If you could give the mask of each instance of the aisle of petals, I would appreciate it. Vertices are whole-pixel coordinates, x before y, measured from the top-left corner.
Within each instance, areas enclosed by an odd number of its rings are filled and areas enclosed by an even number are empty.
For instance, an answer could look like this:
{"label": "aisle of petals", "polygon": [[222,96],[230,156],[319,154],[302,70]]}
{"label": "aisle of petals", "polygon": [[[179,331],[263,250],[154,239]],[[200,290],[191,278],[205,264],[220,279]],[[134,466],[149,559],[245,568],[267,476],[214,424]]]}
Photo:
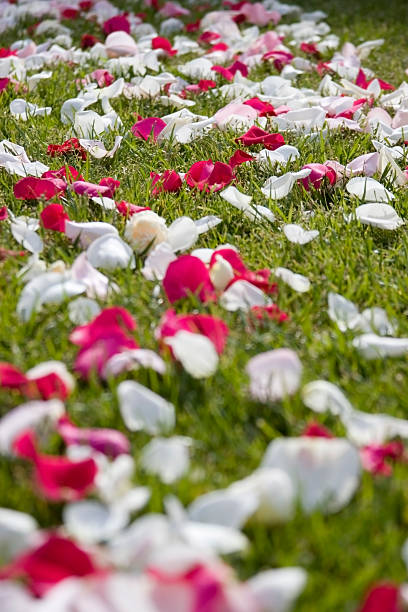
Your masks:
{"label": "aisle of petals", "polygon": [[[406,461],[404,442],[408,437],[408,421],[385,414],[373,414],[354,408],[338,385],[322,379],[303,383],[303,366],[294,345],[268,349],[248,357],[245,369],[248,399],[270,406],[300,392],[304,405],[314,413],[329,414],[344,427],[344,438],[312,420],[301,436],[276,437],[269,443],[257,468],[241,479],[198,495],[186,509],[171,491],[162,500],[163,514],[145,510],[156,490],[134,483],[135,465],[132,432],[146,432],[151,439],[138,454],[138,467],[170,487],[182,478],[189,478],[191,457],[199,441],[176,432],[176,421],[183,408],[136,380],[139,370],[149,370],[154,377],[186,376],[199,380],[211,377],[221,368],[231,331],[221,315],[233,312],[243,334],[286,323],[292,315],[279,307],[279,289],[284,283],[295,296],[312,290],[311,279],[284,266],[253,268],[234,244],[226,243],[208,249],[203,241],[226,222],[213,211],[211,201],[221,202],[230,216],[244,216],[251,224],[271,225],[301,250],[320,237],[313,223],[313,210],[303,210],[302,225],[279,213],[282,201],[295,192],[324,204],[340,191],[352,205],[352,212],[344,212],[344,224],[370,225],[385,233],[397,231],[406,223],[397,198],[407,184],[408,85],[388,84],[363,64],[371,52],[382,45],[382,39],[341,46],[319,10],[311,14],[275,0],[226,2],[217,10],[169,1],[145,0],[146,13],[124,12],[108,0],[31,2],[0,2],[0,33],[10,32],[24,20],[31,22],[27,36],[0,50],[0,97],[8,95],[7,118],[21,129],[55,117],[67,138],[62,142],[37,143],[47,154],[47,164],[29,157],[22,144],[5,139],[0,142],[0,180],[12,180],[13,197],[1,203],[0,222],[8,241],[0,246],[0,260],[16,258],[20,270],[16,312],[21,325],[32,323],[56,306],[66,313],[71,326],[68,342],[76,348],[72,368],[53,356],[25,371],[9,362],[0,362],[0,386],[12,395],[14,406],[0,418],[0,454],[30,466],[34,493],[51,504],[63,503],[61,526],[39,524],[31,514],[0,508],[0,609],[14,612],[87,610],[121,612],[283,612],[293,609],[308,580],[303,567],[267,568],[242,582],[228,564],[228,555],[243,555],[253,544],[244,532],[249,523],[273,527],[292,520],[296,513],[339,513],[359,490],[363,471],[391,477],[394,463]],[[381,304],[362,309],[338,293],[327,291],[327,312],[332,322],[366,361],[407,355],[408,339],[398,335],[398,321],[390,320]],[[175,145],[186,151],[184,167],[152,167],[145,197],[133,202],[123,199],[120,176],[109,176],[109,164],[126,149],[156,147],[165,151]],[[69,409],[70,395],[97,381],[111,390],[127,434],[113,428],[87,427],[73,421]],[[126,270],[150,283],[152,301],[161,306],[160,316],[150,315],[156,345],[145,345],[137,313],[122,301],[118,273]],[[304,157],[301,144],[339,133],[364,135],[367,150],[344,165],[334,158],[321,163]],[[69,64],[78,95],[48,106],[29,101],[61,64]],[[161,196],[195,198],[201,192],[209,210],[171,219],[155,205]],[[214,159],[192,158],[193,145],[205,136],[222,133],[234,144],[234,154]],[[396,600],[407,595],[402,586],[385,584],[374,587],[360,610],[397,610]],[[134,123],[129,126],[119,110],[136,102],[151,101],[170,112],[155,117],[133,113]],[[295,86],[301,75],[319,78],[316,89]],[[251,190],[241,177],[249,166],[258,180]],[[101,162],[107,175],[98,180],[93,174],[93,164]],[[79,22],[90,27],[75,44],[75,30]],[[206,98],[214,114],[198,114]],[[256,81],[260,67],[274,73]],[[72,258],[49,258],[65,249]]]}

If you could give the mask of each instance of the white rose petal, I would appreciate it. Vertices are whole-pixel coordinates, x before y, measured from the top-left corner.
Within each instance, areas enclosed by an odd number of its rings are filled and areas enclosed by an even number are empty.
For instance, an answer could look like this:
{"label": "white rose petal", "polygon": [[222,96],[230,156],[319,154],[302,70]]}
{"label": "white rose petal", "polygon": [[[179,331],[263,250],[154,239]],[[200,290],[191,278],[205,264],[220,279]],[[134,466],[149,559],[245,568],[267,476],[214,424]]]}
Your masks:
{"label": "white rose petal", "polygon": [[26,121],[31,117],[42,116],[49,115],[53,109],[50,107],[39,107],[38,105],[27,102],[22,99],[14,99],[10,104],[10,111],[16,118],[21,120]]}
{"label": "white rose petal", "polygon": [[215,227],[221,223],[222,223],[222,219],[214,215],[208,215],[194,221],[197,231],[199,235],[208,231]]}
{"label": "white rose petal", "polygon": [[287,224],[283,226],[283,231],[287,239],[291,242],[297,244],[303,245],[308,243],[314,239],[319,235],[319,230],[305,230],[300,226],[296,224]]}
{"label": "white rose petal", "polygon": [[153,351],[148,349],[134,349],[123,351],[112,356],[106,363],[103,370],[103,377],[106,378],[110,376],[114,377],[124,372],[138,369],[139,367],[150,368],[154,370],[160,374],[164,374],[166,370],[166,365],[162,358]]}
{"label": "white rose petal", "polygon": [[249,360],[246,367],[246,371],[250,379],[250,391],[253,398],[262,402],[277,401],[288,395],[294,394],[297,390],[299,386],[302,372],[302,365],[295,352],[290,349],[282,348],[261,353]]}
{"label": "white rose petal", "polygon": [[76,325],[83,325],[89,322],[101,312],[101,309],[98,303],[94,300],[89,298],[84,297],[80,297],[69,303],[68,308],[68,314],[70,321]]}
{"label": "white rose petal", "polygon": [[143,253],[147,249],[151,250],[160,243],[167,241],[169,231],[167,227],[164,219],[152,211],[143,211],[132,216],[127,222],[125,230],[125,238],[137,253]]}
{"label": "white rose petal", "polygon": [[408,353],[408,338],[401,338],[383,337],[370,332],[357,337],[353,341],[353,345],[361,355],[367,359],[379,359],[387,357],[400,357]]}
{"label": "white rose petal", "polygon": [[276,165],[274,164],[286,165],[290,161],[299,158],[300,154],[297,148],[289,145],[284,145],[273,151],[268,149],[264,149],[254,156],[257,162],[266,166],[269,165]]}
{"label": "white rose petal", "polygon": [[198,237],[198,231],[195,222],[189,217],[180,217],[173,222],[168,229],[167,240],[174,252],[183,251],[191,247],[196,241]]}
{"label": "white rose petal", "polygon": [[385,204],[396,197],[380,183],[374,179],[369,177],[357,177],[350,179],[346,186],[348,193],[357,197],[367,202],[385,202]]}
{"label": "white rose petal", "polygon": [[230,263],[224,258],[220,255],[215,255],[215,263],[211,266],[210,273],[210,278],[212,283],[214,287],[217,291],[223,291],[235,276],[233,269]]}
{"label": "white rose petal", "polygon": [[238,280],[231,285],[220,297],[219,302],[224,309],[234,312],[238,310],[249,311],[254,306],[266,306],[268,302],[266,295],[263,291],[247,281],[243,280]]}
{"label": "white rose petal", "polygon": [[63,516],[64,525],[68,532],[81,542],[89,544],[93,544],[110,539],[126,526],[129,518],[126,512],[116,510],[97,501],[91,500],[86,500],[68,504],[64,507]]}
{"label": "white rose petal", "polygon": [[267,197],[276,200],[284,198],[291,192],[297,180],[305,178],[311,173],[311,169],[304,169],[297,172],[289,172],[279,177],[273,176],[267,179],[261,189],[262,193]]}
{"label": "white rose petal", "polygon": [[177,257],[173,250],[167,242],[162,242],[155,247],[146,257],[142,271],[143,276],[148,280],[152,281],[157,280],[162,280],[165,276],[168,266],[177,259]]}
{"label": "white rose petal", "polygon": [[282,438],[276,439],[269,445],[262,462],[262,467],[277,468],[284,470],[291,477],[299,492],[300,500],[303,508],[307,513],[320,508],[329,512],[337,512],[349,503],[359,484],[360,479],[361,467],[359,452],[348,440],[342,438],[300,437],[298,438]]}
{"label": "white rose petal", "polygon": [[135,267],[135,261],[132,249],[117,235],[109,233],[101,236],[92,242],[87,251],[86,256],[91,265],[97,268],[104,268],[108,270],[114,270],[120,268]]}
{"label": "white rose petal", "polygon": [[234,186],[230,186],[220,192],[220,196],[233,206],[238,209],[243,211],[247,209],[249,205],[253,198],[241,192]]}
{"label": "white rose petal", "polygon": [[41,309],[41,306],[49,303],[58,304],[70,297],[77,296],[86,291],[86,285],[71,278],[69,274],[63,274],[52,272],[48,272],[35,277],[26,285],[21,293],[17,306],[17,313],[20,318],[25,321],[29,320],[33,311]]}
{"label": "white rose petal", "polygon": [[304,386],[302,390],[302,399],[305,405],[312,410],[319,413],[322,413],[327,411],[334,415],[340,415],[345,414],[353,410],[352,406],[341,390],[335,384],[322,380],[316,380]]}
{"label": "white rose petal", "polygon": [[344,332],[348,329],[353,329],[357,326],[360,319],[359,311],[355,304],[338,294],[329,291],[328,298],[328,314],[331,320],[336,323],[341,331]]}
{"label": "white rose petal", "polygon": [[79,238],[79,242],[83,248],[87,248],[92,242],[98,238],[107,234],[111,234],[118,235],[118,230],[111,224],[103,222],[76,222],[67,220],[65,223],[65,233],[68,238],[73,241]]}
{"label": "white rose petal", "polygon": [[46,401],[35,400],[20,405],[6,413],[0,420],[0,453],[4,454],[8,454],[12,453],[12,445],[14,440],[27,429],[34,428],[47,422],[54,424],[65,412],[63,403],[59,400],[54,399]]}
{"label": "white rose petal", "polygon": [[306,292],[310,290],[311,284],[308,278],[302,275],[295,273],[290,270],[286,268],[279,267],[273,270],[273,272],[277,277],[281,279],[293,289],[298,292],[302,293]]}
{"label": "white rose petal", "polygon": [[306,585],[307,577],[305,570],[299,567],[286,567],[277,569],[263,571],[248,580],[247,584],[254,596],[260,608],[264,612],[289,612],[292,608],[297,598],[301,593]]}
{"label": "white rose petal", "polygon": [[38,254],[42,252],[44,245],[42,240],[40,236],[32,229],[24,223],[19,220],[15,222],[12,222],[10,226],[11,232],[15,240],[22,246],[29,251],[34,254]]}
{"label": "white rose petal", "polygon": [[4,560],[12,559],[29,547],[34,535],[38,528],[36,520],[28,514],[10,509],[6,508],[0,508],[0,544],[2,551],[2,556]]}
{"label": "white rose petal", "polygon": [[211,551],[221,555],[233,554],[244,551],[248,546],[248,540],[241,532],[233,528],[212,524],[195,522],[191,521],[184,524],[179,527],[181,537],[188,542],[191,547]]}
{"label": "white rose petal", "polygon": [[118,385],[118,395],[121,415],[124,420],[126,427],[132,431],[144,430],[153,435],[157,434],[161,431],[170,429],[174,426],[175,418],[175,413],[174,406],[163,398],[137,382],[131,381],[124,381]]}
{"label": "white rose petal", "polygon": [[188,512],[189,518],[193,521],[221,525],[238,529],[242,528],[250,517],[254,514],[258,506],[258,497],[245,490],[242,494],[238,491],[234,492],[232,488],[222,490],[209,492],[196,498],[189,507]]}
{"label": "white rose petal", "polygon": [[205,378],[213,375],[218,367],[219,357],[212,341],[207,337],[201,334],[197,334],[182,330],[164,340],[172,348],[174,355],[182,364],[184,368],[189,374],[195,378]]}
{"label": "white rose petal", "polygon": [[369,225],[386,230],[394,230],[405,224],[404,221],[399,216],[393,207],[387,204],[378,202],[373,202],[357,207],[353,214],[350,215],[349,220],[350,220],[354,217],[359,220],[362,224]]}
{"label": "white rose petal", "polygon": [[94,157],[98,159],[108,158],[112,158],[120,146],[123,139],[123,136],[116,136],[113,148],[110,151],[106,150],[104,143],[98,140],[79,139],[80,145]]}

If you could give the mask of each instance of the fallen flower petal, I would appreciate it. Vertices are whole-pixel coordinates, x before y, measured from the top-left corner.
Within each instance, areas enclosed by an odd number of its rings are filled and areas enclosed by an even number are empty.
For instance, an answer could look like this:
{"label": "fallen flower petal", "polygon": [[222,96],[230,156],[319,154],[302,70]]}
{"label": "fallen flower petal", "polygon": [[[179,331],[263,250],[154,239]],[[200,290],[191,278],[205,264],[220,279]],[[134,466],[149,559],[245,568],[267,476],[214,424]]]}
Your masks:
{"label": "fallen flower petal", "polygon": [[330,185],[334,185],[336,181],[337,176],[335,171],[330,167],[323,164],[312,163],[310,164],[304,165],[302,169],[310,169],[311,173],[307,177],[299,180],[308,192],[311,188],[316,189],[320,188],[324,179],[327,178]]}
{"label": "fallen flower petal", "polygon": [[186,183],[191,187],[195,187],[202,191],[210,192],[211,191],[217,191],[223,188],[233,180],[234,176],[230,165],[220,162],[213,162],[211,160],[197,162],[192,165],[185,176]]}
{"label": "fallen flower petal", "polygon": [[256,144],[263,144],[266,148],[270,150],[274,150],[285,144],[284,138],[280,133],[271,134],[260,128],[256,126],[253,126],[243,135],[235,139],[236,143],[241,143],[245,146],[250,146]]}
{"label": "fallen flower petal", "polygon": [[364,447],[360,452],[362,464],[364,469],[376,475],[379,474],[386,476],[390,476],[392,473],[392,466],[385,460],[390,459],[395,461],[401,458],[404,452],[404,445],[400,442],[397,441],[386,444],[372,444]]}
{"label": "fallen flower petal", "polygon": [[0,453],[6,455],[11,455],[15,438],[16,439],[28,429],[32,430],[38,428],[43,431],[49,424],[53,427],[58,420],[64,413],[64,405],[60,400],[54,399],[44,401],[40,400],[34,400],[20,405],[6,413],[0,420]]}
{"label": "fallen flower petal", "polygon": [[350,179],[346,186],[346,190],[351,194],[367,202],[383,202],[387,203],[395,198],[394,194],[393,194],[377,181],[372,178],[357,177]]}
{"label": "fallen flower petal", "polygon": [[61,204],[53,203],[46,206],[40,214],[41,223],[44,228],[64,233],[65,231],[65,221],[70,220],[68,215]]}
{"label": "fallen flower petal", "polygon": [[366,333],[356,337],[353,341],[353,345],[362,356],[367,359],[379,359],[387,357],[399,357],[406,354],[408,351],[408,338],[398,338],[384,337],[371,333]]}
{"label": "fallen flower petal", "polygon": [[261,465],[264,468],[279,468],[286,472],[292,479],[299,492],[300,501],[305,512],[311,512],[317,508],[330,513],[338,511],[349,503],[355,492],[360,482],[361,464],[358,450],[347,440],[342,438],[300,437],[298,438],[278,438],[269,445]]}
{"label": "fallen flower petal", "polygon": [[153,435],[172,429],[174,425],[175,417],[175,413],[174,406],[163,398],[137,382],[131,381],[125,381],[120,383],[117,389],[120,409],[121,414],[127,428],[132,431],[137,431],[144,430]]}
{"label": "fallen flower petal", "polygon": [[164,191],[167,192],[175,192],[179,191],[182,186],[182,182],[181,178],[179,174],[173,170],[167,170],[161,175],[157,173],[151,172],[150,177],[152,180],[152,186],[154,188],[151,195],[156,195]]}
{"label": "fallen flower petal", "polygon": [[125,238],[131,245],[138,254],[150,251],[156,246],[168,239],[168,230],[164,219],[151,210],[147,210],[131,216],[126,224],[125,233]]}
{"label": "fallen flower petal", "polygon": [[159,135],[167,125],[163,120],[157,117],[149,117],[151,118],[141,119],[136,123],[132,126],[131,130],[135,137],[140,138],[146,141],[152,136],[153,141],[156,142]]}
{"label": "fallen flower petal", "polygon": [[195,295],[203,302],[213,301],[216,297],[207,268],[199,258],[189,255],[182,255],[168,265],[163,282],[163,286],[170,304],[181,299]]}
{"label": "fallen flower petal", "polygon": [[87,250],[87,260],[96,268],[103,268],[109,270],[114,270],[118,268],[135,268],[135,260],[133,251],[128,244],[115,234],[109,232],[102,235],[91,243]]}
{"label": "fallen flower petal", "polygon": [[88,553],[81,549],[72,541],[57,534],[49,533],[41,544],[18,557],[9,566],[2,569],[1,574],[3,579],[13,577],[25,578],[31,591],[38,597],[43,596],[58,583],[68,578],[89,576],[101,572]]}
{"label": "fallen flower petal", "polygon": [[157,36],[152,39],[151,44],[152,42],[152,49],[159,49],[163,50],[166,54],[170,56],[175,56],[173,55],[177,54],[177,50],[172,48],[171,42],[167,39],[163,37],[159,36]]}
{"label": "fallen flower petal", "polygon": [[229,331],[227,325],[219,318],[209,315],[193,314],[179,315],[171,309],[166,311],[165,315],[163,316],[159,326],[156,330],[156,338],[164,340],[174,336],[177,332],[182,330],[190,332],[204,335],[212,341],[216,349],[218,354],[222,353],[225,347],[226,341]]}
{"label": "fallen flower petal", "polygon": [[232,169],[244,163],[255,160],[254,159],[254,157],[247,153],[238,149],[231,157],[228,162]]}
{"label": "fallen flower petal", "polygon": [[286,268],[279,267],[273,270],[273,272],[277,277],[281,279],[293,289],[298,292],[303,293],[309,291],[311,286],[310,280],[306,277],[300,274],[295,273],[290,270]]}
{"label": "fallen flower petal", "polygon": [[102,372],[102,377],[105,378],[114,377],[131,370],[136,370],[140,367],[149,368],[160,374],[164,374],[166,371],[166,365],[162,358],[153,351],[148,349],[139,349],[122,349],[121,352],[115,354],[107,360]]}
{"label": "fallen flower petal", "polygon": [[267,295],[260,289],[251,283],[245,280],[237,280],[231,284],[222,294],[219,300],[220,304],[227,310],[233,312],[239,310],[248,311],[256,306],[263,307],[268,305]]}
{"label": "fallen flower petal", "polygon": [[183,366],[186,371],[194,378],[206,378],[213,375],[217,369],[219,360],[217,352],[213,343],[208,337],[203,335],[189,332],[190,331],[180,330],[173,335],[165,339],[165,343],[170,346],[175,357]]}
{"label": "fallen flower petal", "polygon": [[128,34],[130,33],[130,25],[129,21],[125,15],[115,15],[109,19],[104,22],[102,27],[105,34],[110,34],[113,32],[124,32]]}
{"label": "fallen flower petal", "polygon": [[308,243],[314,239],[319,235],[319,230],[305,230],[300,226],[296,224],[286,224],[283,228],[283,232],[288,240],[293,243],[303,245]]}
{"label": "fallen flower petal", "polygon": [[279,309],[276,304],[269,304],[265,306],[252,306],[250,310],[251,312],[258,321],[271,320],[281,323],[285,321],[289,320],[289,315],[283,311]]}
{"label": "fallen flower petal", "polygon": [[35,478],[40,490],[44,496],[53,501],[82,499],[93,487],[97,471],[96,462],[91,458],[77,461],[73,461],[65,457],[47,455],[39,453],[36,448],[34,433],[28,430],[15,440],[13,444],[13,449],[17,456],[31,460],[34,464]]}
{"label": "fallen flower petal", "polygon": [[157,474],[164,483],[170,484],[175,482],[185,475],[189,468],[189,448],[192,442],[190,438],[175,436],[170,438],[163,438],[157,437],[143,448],[141,462],[142,466],[148,473]]}
{"label": "fallen flower petal", "polygon": [[369,591],[363,604],[359,611],[360,612],[403,612],[403,609],[399,602],[399,587],[392,583],[381,583],[376,585]]}
{"label": "fallen flower petal", "polygon": [[289,349],[274,349],[260,354],[250,359],[246,367],[246,371],[250,378],[250,391],[253,398],[265,403],[269,401],[274,402],[279,400],[288,395],[294,394],[298,389],[302,372],[302,365],[295,352]]}
{"label": "fallen flower petal", "polygon": [[355,217],[357,219],[364,225],[369,225],[390,231],[397,229],[405,223],[397,213],[393,207],[387,204],[380,202],[371,202],[357,207],[354,212],[349,216],[349,220]]}

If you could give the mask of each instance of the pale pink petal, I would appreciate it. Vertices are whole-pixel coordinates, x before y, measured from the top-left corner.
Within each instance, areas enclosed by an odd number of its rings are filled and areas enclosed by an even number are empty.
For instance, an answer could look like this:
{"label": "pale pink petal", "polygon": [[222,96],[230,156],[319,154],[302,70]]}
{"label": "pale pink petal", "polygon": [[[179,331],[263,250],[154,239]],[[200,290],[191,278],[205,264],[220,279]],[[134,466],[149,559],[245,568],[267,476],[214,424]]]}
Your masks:
{"label": "pale pink petal", "polygon": [[159,373],[160,374],[164,374],[166,370],[166,365],[162,358],[153,351],[146,349],[134,349],[132,350],[125,350],[112,356],[105,364],[103,372],[103,377],[106,378],[113,376],[114,377],[124,372],[138,369],[139,367],[150,368]]}
{"label": "pale pink petal", "polygon": [[261,353],[249,360],[246,367],[246,371],[250,379],[250,391],[253,398],[265,403],[278,401],[288,395],[294,394],[297,390],[299,386],[302,372],[302,365],[295,352],[290,349],[282,348]]}

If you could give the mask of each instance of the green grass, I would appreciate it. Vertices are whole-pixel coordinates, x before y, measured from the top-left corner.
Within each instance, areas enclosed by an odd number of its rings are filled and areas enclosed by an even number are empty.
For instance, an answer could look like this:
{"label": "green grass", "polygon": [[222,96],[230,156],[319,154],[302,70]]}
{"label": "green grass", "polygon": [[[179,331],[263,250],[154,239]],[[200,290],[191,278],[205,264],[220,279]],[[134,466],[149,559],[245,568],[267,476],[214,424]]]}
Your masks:
{"label": "green grass", "polygon": [[[381,305],[398,324],[398,336],[408,336],[408,277],[406,271],[408,255],[408,233],[404,227],[390,234],[343,220],[355,205],[341,188],[335,189],[328,205],[315,194],[306,196],[298,187],[278,205],[269,203],[279,222],[254,224],[216,195],[195,194],[184,187],[180,193],[149,197],[149,171],[186,171],[193,162],[204,159],[227,161],[236,148],[233,133],[212,133],[189,145],[172,144],[163,148],[127,137],[112,161],[70,162],[92,183],[107,175],[121,180],[119,197],[139,205],[147,204],[170,222],[184,213],[194,218],[209,214],[219,215],[224,222],[200,239],[198,245],[211,247],[228,242],[237,246],[249,268],[285,266],[310,278],[313,287],[307,294],[298,294],[281,284],[276,303],[290,314],[290,321],[282,325],[271,323],[262,328],[248,328],[246,315],[225,312],[221,307],[184,304],[178,310],[186,312],[194,308],[223,317],[231,331],[217,374],[205,381],[195,381],[172,362],[163,378],[143,369],[108,384],[79,382],[66,407],[74,422],[84,426],[114,427],[128,434],[136,461],[149,436],[126,432],[118,408],[115,389],[121,379],[133,377],[174,403],[178,412],[175,433],[194,438],[191,474],[169,488],[137,469],[135,482],[151,485],[153,493],[148,511],[162,511],[163,496],[170,491],[187,504],[199,495],[242,478],[257,467],[269,442],[277,436],[298,435],[314,416],[302,403],[299,394],[281,403],[264,405],[249,400],[245,365],[250,357],[271,348],[288,347],[296,350],[304,366],[303,384],[320,377],[340,385],[355,407],[373,413],[383,412],[404,418],[408,415],[407,358],[367,362],[351,347],[352,334],[341,334],[327,316],[327,292],[339,292],[362,308]],[[246,530],[252,545],[247,555],[231,560],[242,579],[264,568],[301,564],[308,572],[310,580],[295,609],[301,612],[353,611],[371,583],[383,579],[404,582],[407,574],[399,553],[408,533],[408,466],[398,465],[390,479],[366,475],[352,503],[340,513],[330,516],[298,514],[294,520],[280,527],[249,526]],[[61,359],[71,370],[77,349],[67,340],[73,326],[67,317],[67,305],[45,308],[24,325],[16,316],[16,304],[23,285],[15,276],[22,264],[12,259],[0,264],[0,358],[26,370],[44,360]],[[407,6],[404,0],[357,0],[353,3],[309,1],[299,2],[309,10],[327,8],[332,32],[357,44],[366,40],[384,37],[387,42],[364,63],[380,77],[398,86],[408,65],[408,49],[406,35]],[[62,101],[76,95],[74,80],[97,66],[76,69],[56,65],[52,79],[41,83],[27,100],[54,107],[50,117],[16,122],[7,110],[14,93],[0,95],[0,139],[6,138],[25,147],[29,157],[58,169],[62,162],[46,156],[47,143],[62,143],[69,134],[58,118]],[[152,298],[153,286],[137,271],[116,271],[110,275],[120,288],[120,294],[110,302],[126,307],[138,321],[137,339],[142,347],[157,349],[153,331],[167,305]],[[50,505],[34,494],[26,463],[0,459],[0,505],[32,513],[43,527],[60,524],[62,505]],[[291,137],[288,142],[299,147],[302,156],[292,169],[296,170],[306,163],[335,159],[343,163],[372,150],[369,136],[346,131],[312,143]],[[103,220],[114,223],[123,233],[124,219],[80,198],[71,196],[66,210],[74,220]],[[112,101],[127,130],[134,122],[134,112],[146,116],[160,116],[170,112],[155,101],[128,101],[123,98]],[[50,263],[60,258],[70,265],[81,250],[62,236],[41,230],[45,242],[44,259]],[[16,214],[38,216],[43,205],[17,202],[12,194],[16,178],[0,170],[0,206],[7,205]],[[254,203],[266,204],[259,188],[270,173],[250,165],[237,169],[236,187],[254,196]],[[299,223],[320,231],[319,238],[302,247],[289,243],[279,229],[281,222]],[[210,115],[223,104],[217,97],[203,95],[191,111]],[[0,390],[0,415],[21,403],[18,395]],[[408,218],[408,191],[403,187],[396,192],[395,208],[401,217]],[[17,248],[6,223],[0,223],[0,247]],[[334,417],[322,415],[318,420],[339,435],[345,435],[342,427]],[[4,34],[4,45],[22,36],[21,30]],[[75,41],[89,28],[84,24],[72,27]],[[303,218],[302,208],[315,211],[309,222]],[[167,61],[171,72],[183,58]],[[138,5],[128,2],[117,3],[132,9]]]}

